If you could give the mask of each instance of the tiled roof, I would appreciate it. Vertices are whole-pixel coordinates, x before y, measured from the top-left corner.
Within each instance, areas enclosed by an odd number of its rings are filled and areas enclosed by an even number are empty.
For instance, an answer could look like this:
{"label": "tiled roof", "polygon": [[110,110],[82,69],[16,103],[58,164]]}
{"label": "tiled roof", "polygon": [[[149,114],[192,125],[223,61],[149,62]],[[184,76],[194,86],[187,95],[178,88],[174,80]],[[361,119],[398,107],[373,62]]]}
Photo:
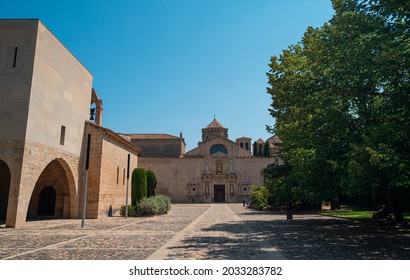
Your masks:
{"label": "tiled roof", "polygon": [[214,119],[206,128],[223,128],[225,129],[215,118]]}
{"label": "tiled roof", "polygon": [[278,136],[273,136],[267,139],[267,141],[271,143],[282,143],[282,142]]}
{"label": "tiled roof", "polygon": [[167,134],[126,134],[131,137],[132,140],[167,140],[182,139],[179,137]]}
{"label": "tiled roof", "polygon": [[140,148],[134,145],[122,136],[121,135],[116,133],[109,129],[101,126],[90,121],[86,120],[86,124],[95,128],[96,129],[106,133],[106,135],[110,137],[127,148],[137,153],[138,153],[142,150]]}
{"label": "tiled roof", "polygon": [[255,142],[259,144],[263,144],[266,142],[262,139],[260,138]]}

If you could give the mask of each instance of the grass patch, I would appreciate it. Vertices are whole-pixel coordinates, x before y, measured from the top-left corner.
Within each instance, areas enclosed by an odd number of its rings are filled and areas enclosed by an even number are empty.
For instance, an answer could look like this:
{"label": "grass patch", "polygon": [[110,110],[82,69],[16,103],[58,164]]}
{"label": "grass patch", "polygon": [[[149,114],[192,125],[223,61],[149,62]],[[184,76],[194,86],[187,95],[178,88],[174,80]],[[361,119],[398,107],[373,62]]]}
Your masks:
{"label": "grass patch", "polygon": [[[338,210],[324,210],[320,212],[319,213],[319,214],[327,216],[337,217],[342,218],[358,220],[369,220],[371,219],[374,212],[376,212],[376,211],[364,208],[353,206],[343,206],[342,209]],[[410,213],[403,213],[404,216],[406,220],[410,220]]]}

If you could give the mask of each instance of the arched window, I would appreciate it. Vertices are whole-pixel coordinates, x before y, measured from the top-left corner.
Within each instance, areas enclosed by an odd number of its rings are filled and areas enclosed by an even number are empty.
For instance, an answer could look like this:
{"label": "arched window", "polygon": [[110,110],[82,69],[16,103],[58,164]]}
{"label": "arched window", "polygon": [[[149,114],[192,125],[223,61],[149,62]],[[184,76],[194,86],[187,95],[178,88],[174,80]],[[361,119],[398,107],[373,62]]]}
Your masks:
{"label": "arched window", "polygon": [[249,150],[249,144],[247,143],[245,143],[245,149],[248,150]]}
{"label": "arched window", "polygon": [[224,145],[220,144],[216,144],[212,146],[210,150],[210,154],[212,155],[218,153],[218,152],[222,153],[226,155],[228,154],[227,149]]}
{"label": "arched window", "polygon": [[244,148],[243,142],[241,142],[240,145],[241,148]]}

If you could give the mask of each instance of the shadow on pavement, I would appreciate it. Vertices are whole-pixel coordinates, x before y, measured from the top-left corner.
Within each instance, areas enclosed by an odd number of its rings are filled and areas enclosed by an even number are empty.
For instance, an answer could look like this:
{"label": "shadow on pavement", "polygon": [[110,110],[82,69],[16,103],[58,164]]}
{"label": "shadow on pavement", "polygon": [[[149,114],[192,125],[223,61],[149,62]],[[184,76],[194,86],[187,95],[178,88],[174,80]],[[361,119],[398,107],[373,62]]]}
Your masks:
{"label": "shadow on pavement", "polygon": [[[208,232],[215,232],[210,237],[204,236],[190,238],[182,241],[183,245],[178,248],[182,251],[192,248],[207,249],[207,259],[252,259],[256,256],[264,257],[261,248],[268,242],[271,246],[277,248],[287,259],[313,260],[317,259],[322,260],[326,259],[333,260],[356,260],[365,259],[376,260],[399,259],[406,260],[410,259],[410,229],[409,225],[395,226],[391,225],[375,226],[364,222],[339,219],[322,218],[312,214],[312,219],[307,218],[290,220],[266,220],[266,215],[276,216],[274,213],[264,212],[246,212],[247,220],[223,224],[217,224],[202,230]],[[229,233],[234,234],[235,238],[226,238],[222,233]],[[263,216],[264,220],[252,219]],[[218,238],[217,232],[221,233]]]}

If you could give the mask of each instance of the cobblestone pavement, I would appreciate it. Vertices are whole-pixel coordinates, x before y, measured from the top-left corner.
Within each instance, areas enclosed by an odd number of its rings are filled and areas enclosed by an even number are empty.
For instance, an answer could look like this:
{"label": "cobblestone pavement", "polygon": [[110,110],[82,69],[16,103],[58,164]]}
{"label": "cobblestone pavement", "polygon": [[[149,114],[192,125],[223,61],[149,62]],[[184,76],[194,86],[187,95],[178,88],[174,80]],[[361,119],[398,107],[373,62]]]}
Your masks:
{"label": "cobblestone pavement", "polygon": [[[368,259],[376,260],[399,259],[410,260],[410,226],[377,225],[375,226],[370,223],[340,219],[312,214],[299,214],[295,213],[292,220],[287,220],[284,212],[261,212],[246,208],[238,204],[228,204],[226,205],[214,205],[214,210],[208,212],[203,222],[198,223],[196,227],[173,246],[166,259],[266,259],[281,258],[305,260],[326,259],[334,260],[341,259],[349,260]],[[280,254],[267,254],[266,249],[270,247],[278,250]],[[222,207],[228,207],[231,211],[225,211]],[[235,217],[231,216],[230,212],[235,213]]]}
{"label": "cobblestone pavement", "polygon": [[27,222],[25,227],[16,229],[0,227],[0,259],[46,260],[61,259],[83,260],[92,259],[124,260],[129,259],[341,259],[410,259],[410,229],[409,225],[401,226],[385,225],[373,226],[369,223],[352,221],[311,214],[295,214],[293,220],[286,220],[285,213],[269,212],[261,212],[246,208],[239,204],[175,204],[167,215],[151,217],[125,219],[121,217],[103,218],[96,220],[87,220],[84,228],[80,229],[81,220],[51,220]]}
{"label": "cobblestone pavement", "polygon": [[[237,260],[243,259],[247,260],[276,259],[286,259],[283,255],[276,250],[264,237],[248,227],[238,215],[231,210],[232,205],[226,204],[214,204],[203,216],[200,221],[190,230],[184,233],[179,241],[168,247],[169,251],[165,259],[222,259]],[[236,205],[235,209],[241,210],[247,212],[251,210],[245,209],[241,206]]]}
{"label": "cobblestone pavement", "polygon": [[166,215],[151,217],[130,217],[126,219],[122,217],[115,217],[86,220],[84,229],[80,228],[81,220],[51,220],[27,222],[25,227],[16,229],[10,228],[0,228],[0,259],[41,260],[86,260],[120,260],[145,259],[209,208],[210,205],[199,205],[173,205],[170,212]]}

